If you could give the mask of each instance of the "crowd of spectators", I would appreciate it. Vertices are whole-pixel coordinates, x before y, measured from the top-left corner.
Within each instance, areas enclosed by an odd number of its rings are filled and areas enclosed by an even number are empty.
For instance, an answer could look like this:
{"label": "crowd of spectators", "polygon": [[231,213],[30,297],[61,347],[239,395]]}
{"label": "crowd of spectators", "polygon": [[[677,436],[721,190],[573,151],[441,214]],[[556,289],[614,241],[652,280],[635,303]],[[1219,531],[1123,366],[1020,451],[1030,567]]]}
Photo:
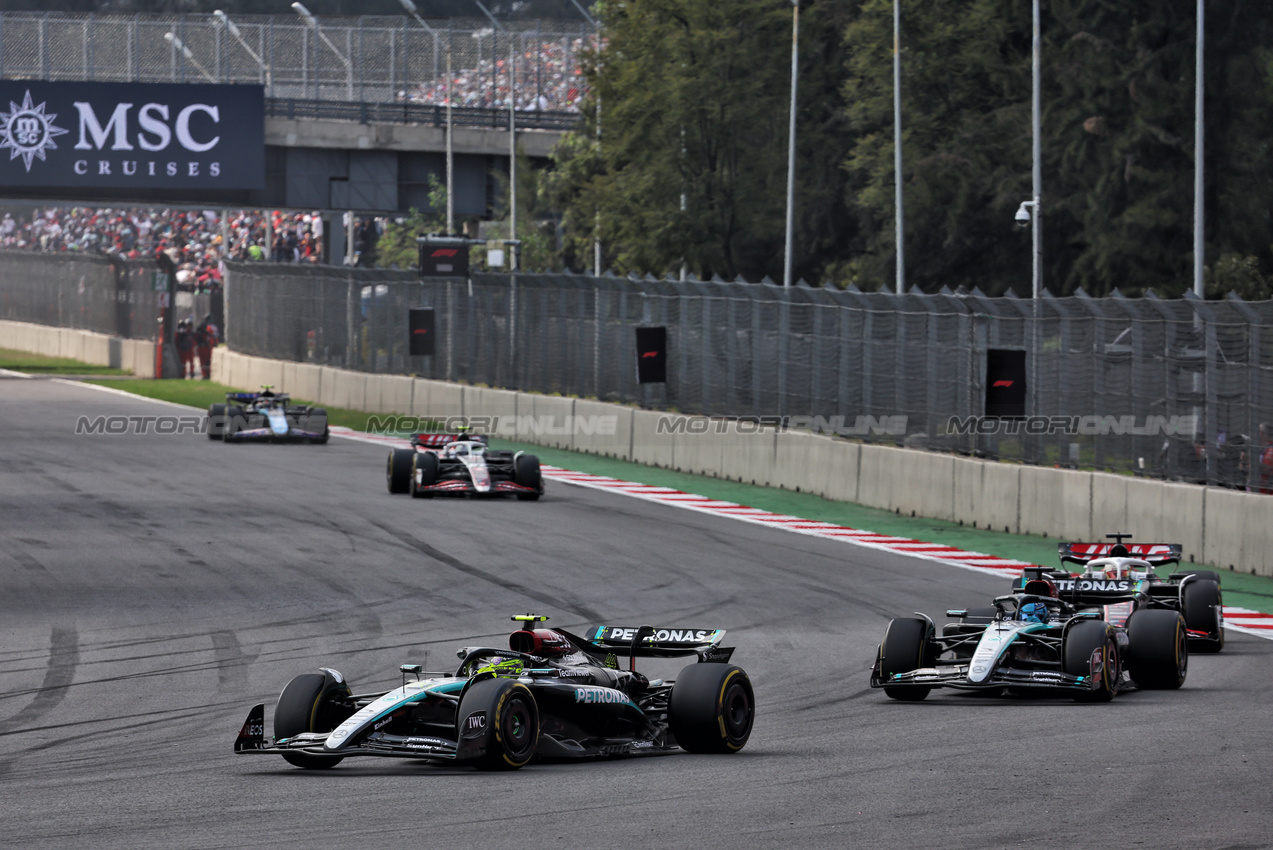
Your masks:
{"label": "crowd of spectators", "polygon": [[[582,39],[558,39],[538,43],[533,49],[524,51],[516,69],[516,109],[528,111],[576,111],[587,92],[578,59],[581,52],[592,45]],[[452,105],[458,107],[491,108],[508,108],[507,57],[494,59],[480,59],[463,69],[454,69],[451,81]],[[408,101],[433,105],[446,105],[448,81],[444,77],[423,83],[402,94]]]}
{"label": "crowd of spectators", "polygon": [[272,243],[267,246],[266,211],[242,210],[230,214],[223,232],[220,211],[137,208],[46,207],[27,211],[6,212],[0,220],[0,248],[55,253],[116,254],[130,259],[152,258],[163,252],[176,265],[179,284],[196,289],[218,287],[221,279],[221,260],[320,263],[322,256],[323,220],[318,213],[271,211]]}

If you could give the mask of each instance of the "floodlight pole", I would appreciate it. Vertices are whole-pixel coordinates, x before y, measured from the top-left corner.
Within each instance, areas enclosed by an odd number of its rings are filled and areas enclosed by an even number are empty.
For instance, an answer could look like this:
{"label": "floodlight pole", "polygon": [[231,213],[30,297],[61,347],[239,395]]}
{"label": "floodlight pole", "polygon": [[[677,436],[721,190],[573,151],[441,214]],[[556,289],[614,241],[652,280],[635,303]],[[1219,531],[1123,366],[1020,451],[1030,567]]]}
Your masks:
{"label": "floodlight pole", "polygon": [[339,51],[320,26],[315,16],[300,2],[292,2],[291,7],[302,19],[309,28],[314,31],[345,66],[347,71],[347,96],[350,101],[354,100],[353,91],[352,61]]}
{"label": "floodlight pole", "polygon": [[[480,0],[473,0],[490,21],[495,29],[503,31],[508,35],[510,43],[509,64],[509,91],[510,177],[509,186],[510,231],[509,240],[518,241],[517,220],[517,177],[516,158],[515,89],[516,39],[514,33],[501,25]],[[519,266],[519,251],[515,250],[510,255],[510,269],[516,271]]]}
{"label": "floodlight pole", "polygon": [[238,27],[221,9],[213,11],[214,18],[221,23],[249,54],[264,73],[264,82],[267,88],[272,89],[272,70],[263,60],[259,54],[247,43]]}
{"label": "floodlight pole", "polygon": [[895,195],[895,247],[896,251],[895,294],[902,294],[905,288],[904,231],[903,182],[903,161],[901,107],[900,18],[900,0],[894,0],[893,9],[893,36],[894,116],[894,139]]}
{"label": "floodlight pole", "polygon": [[798,57],[798,34],[799,0],[792,0],[792,33],[788,149],[788,161],[783,286],[788,289],[792,284],[795,162],[797,107]]}
{"label": "floodlight pole", "polygon": [[1204,69],[1204,0],[1197,0],[1196,14],[1195,85],[1195,165],[1194,254],[1194,270],[1193,291],[1200,299],[1205,297],[1204,280],[1205,254],[1204,163],[1205,140],[1204,127],[1204,96],[1205,90]]}

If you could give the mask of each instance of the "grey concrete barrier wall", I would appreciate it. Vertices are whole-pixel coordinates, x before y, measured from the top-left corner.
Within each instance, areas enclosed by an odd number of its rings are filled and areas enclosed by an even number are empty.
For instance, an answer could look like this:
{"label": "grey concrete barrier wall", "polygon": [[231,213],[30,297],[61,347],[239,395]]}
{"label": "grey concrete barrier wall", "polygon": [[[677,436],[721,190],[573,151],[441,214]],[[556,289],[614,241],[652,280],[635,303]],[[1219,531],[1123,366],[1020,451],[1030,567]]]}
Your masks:
{"label": "grey concrete barrier wall", "polygon": [[[519,441],[604,455],[648,465],[800,491],[900,513],[954,521],[982,528],[1074,540],[1101,540],[1108,531],[1130,531],[1142,542],[1181,542],[1188,559],[1224,568],[1273,576],[1273,499],[1258,494],[1100,473],[1007,464],[916,450],[856,443],[803,432],[754,431],[731,421],[708,420],[703,434],[669,427],[676,416],[589,400],[531,394],[298,364],[280,369],[271,362],[220,349],[214,353],[214,379],[249,390],[266,379],[281,381],[283,391],[332,406],[439,418],[450,415],[512,417]],[[615,428],[598,431],[596,419],[613,415]]]}
{"label": "grey concrete barrier wall", "polygon": [[0,347],[52,357],[68,358],[95,365],[128,370],[139,377],[150,378],[154,376],[155,342],[125,339],[97,332],[64,328],[0,319]]}

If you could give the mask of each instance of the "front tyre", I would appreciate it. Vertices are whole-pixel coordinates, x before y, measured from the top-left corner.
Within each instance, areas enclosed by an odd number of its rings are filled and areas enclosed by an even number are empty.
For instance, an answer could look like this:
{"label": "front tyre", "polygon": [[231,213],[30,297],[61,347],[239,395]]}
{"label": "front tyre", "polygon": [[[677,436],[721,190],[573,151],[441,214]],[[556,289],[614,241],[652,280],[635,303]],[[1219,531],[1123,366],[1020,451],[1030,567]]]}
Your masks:
{"label": "front tyre", "polygon": [[[933,654],[929,640],[929,626],[926,620],[916,618],[897,618],[890,621],[879,650],[879,666],[881,677],[886,681],[893,676],[909,672],[929,665],[925,663]],[[884,686],[885,694],[892,699],[904,701],[917,701],[925,699],[931,691],[930,687],[909,685],[903,686]]]}
{"label": "front tyre", "polygon": [[477,740],[482,753],[471,761],[478,770],[513,770],[521,768],[532,759],[537,745],[540,727],[537,705],[529,688],[519,682],[501,678],[492,678],[479,681],[469,686],[462,697],[457,715],[457,739],[464,744]]}
{"label": "front tyre", "polygon": [[1201,578],[1196,578],[1185,584],[1182,590],[1182,610],[1187,630],[1215,635],[1213,639],[1200,639],[1190,642],[1191,649],[1200,652],[1213,653],[1221,651],[1224,645],[1224,632],[1222,618],[1222,598],[1219,583]]}
{"label": "front tyre", "polygon": [[1093,655],[1098,653],[1101,666],[1101,686],[1095,691],[1075,693],[1074,699],[1081,702],[1108,702],[1114,697],[1120,675],[1120,663],[1116,645],[1106,623],[1099,620],[1085,620],[1074,624],[1066,631],[1062,651],[1062,670],[1068,674],[1082,676],[1093,675],[1092,663]]}
{"label": "front tyre", "polygon": [[[281,693],[274,714],[274,738],[290,737],[303,732],[331,732],[352,713],[352,705],[348,702],[351,692],[347,682],[337,682],[329,673],[307,673],[293,678]],[[282,753],[283,758],[292,765],[308,769],[327,769],[339,763],[343,757],[316,756],[302,753]]]}
{"label": "front tyre", "polygon": [[740,751],[748,741],[754,720],[755,707],[753,690],[748,675],[738,666],[710,663],[699,663],[683,669],[674,683],[668,706],[669,728],[681,748],[691,753],[730,753]]}
{"label": "front tyre", "polygon": [[226,405],[223,403],[218,404],[214,403],[209,406],[207,421],[207,437],[211,440],[222,440],[226,422]]}
{"label": "front tyre", "polygon": [[542,479],[539,460],[535,455],[521,455],[515,458],[513,479],[516,484],[530,488],[537,492],[529,493],[517,493],[517,499],[525,501],[534,501],[539,499],[543,491]]}
{"label": "front tyre", "polygon": [[409,449],[395,448],[389,453],[387,463],[387,483],[389,494],[403,494],[409,492],[412,479],[412,463],[415,450]]}
{"label": "front tyre", "polygon": [[1186,678],[1188,659],[1187,633],[1184,618],[1175,611],[1159,609],[1143,609],[1134,612],[1127,621],[1128,646],[1127,670],[1130,676],[1140,687],[1148,689],[1176,689],[1182,686]]}

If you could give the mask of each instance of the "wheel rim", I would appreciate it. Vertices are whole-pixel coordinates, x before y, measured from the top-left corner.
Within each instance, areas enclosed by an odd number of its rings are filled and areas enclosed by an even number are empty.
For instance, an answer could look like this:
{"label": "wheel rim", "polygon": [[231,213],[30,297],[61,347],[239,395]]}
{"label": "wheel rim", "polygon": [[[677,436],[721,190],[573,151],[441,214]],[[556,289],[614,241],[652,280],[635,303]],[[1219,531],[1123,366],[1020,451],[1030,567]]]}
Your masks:
{"label": "wheel rim", "polygon": [[1104,687],[1106,691],[1112,694],[1115,690],[1121,673],[1120,663],[1116,647],[1112,641],[1106,641],[1104,653],[1105,655],[1104,664],[1105,676]]}
{"label": "wheel rim", "polygon": [[508,703],[502,718],[501,727],[501,732],[509,754],[514,757],[521,757],[533,745],[533,721],[529,706],[521,698],[515,698]]}
{"label": "wheel rim", "polygon": [[1183,682],[1186,676],[1188,660],[1187,639],[1186,631],[1178,621],[1177,626],[1176,656],[1177,664],[1177,676],[1179,681]]}
{"label": "wheel rim", "polygon": [[728,688],[722,702],[721,716],[724,723],[727,738],[731,741],[738,741],[745,737],[750,729],[752,713],[750,696],[745,688],[739,683],[735,683]]}

